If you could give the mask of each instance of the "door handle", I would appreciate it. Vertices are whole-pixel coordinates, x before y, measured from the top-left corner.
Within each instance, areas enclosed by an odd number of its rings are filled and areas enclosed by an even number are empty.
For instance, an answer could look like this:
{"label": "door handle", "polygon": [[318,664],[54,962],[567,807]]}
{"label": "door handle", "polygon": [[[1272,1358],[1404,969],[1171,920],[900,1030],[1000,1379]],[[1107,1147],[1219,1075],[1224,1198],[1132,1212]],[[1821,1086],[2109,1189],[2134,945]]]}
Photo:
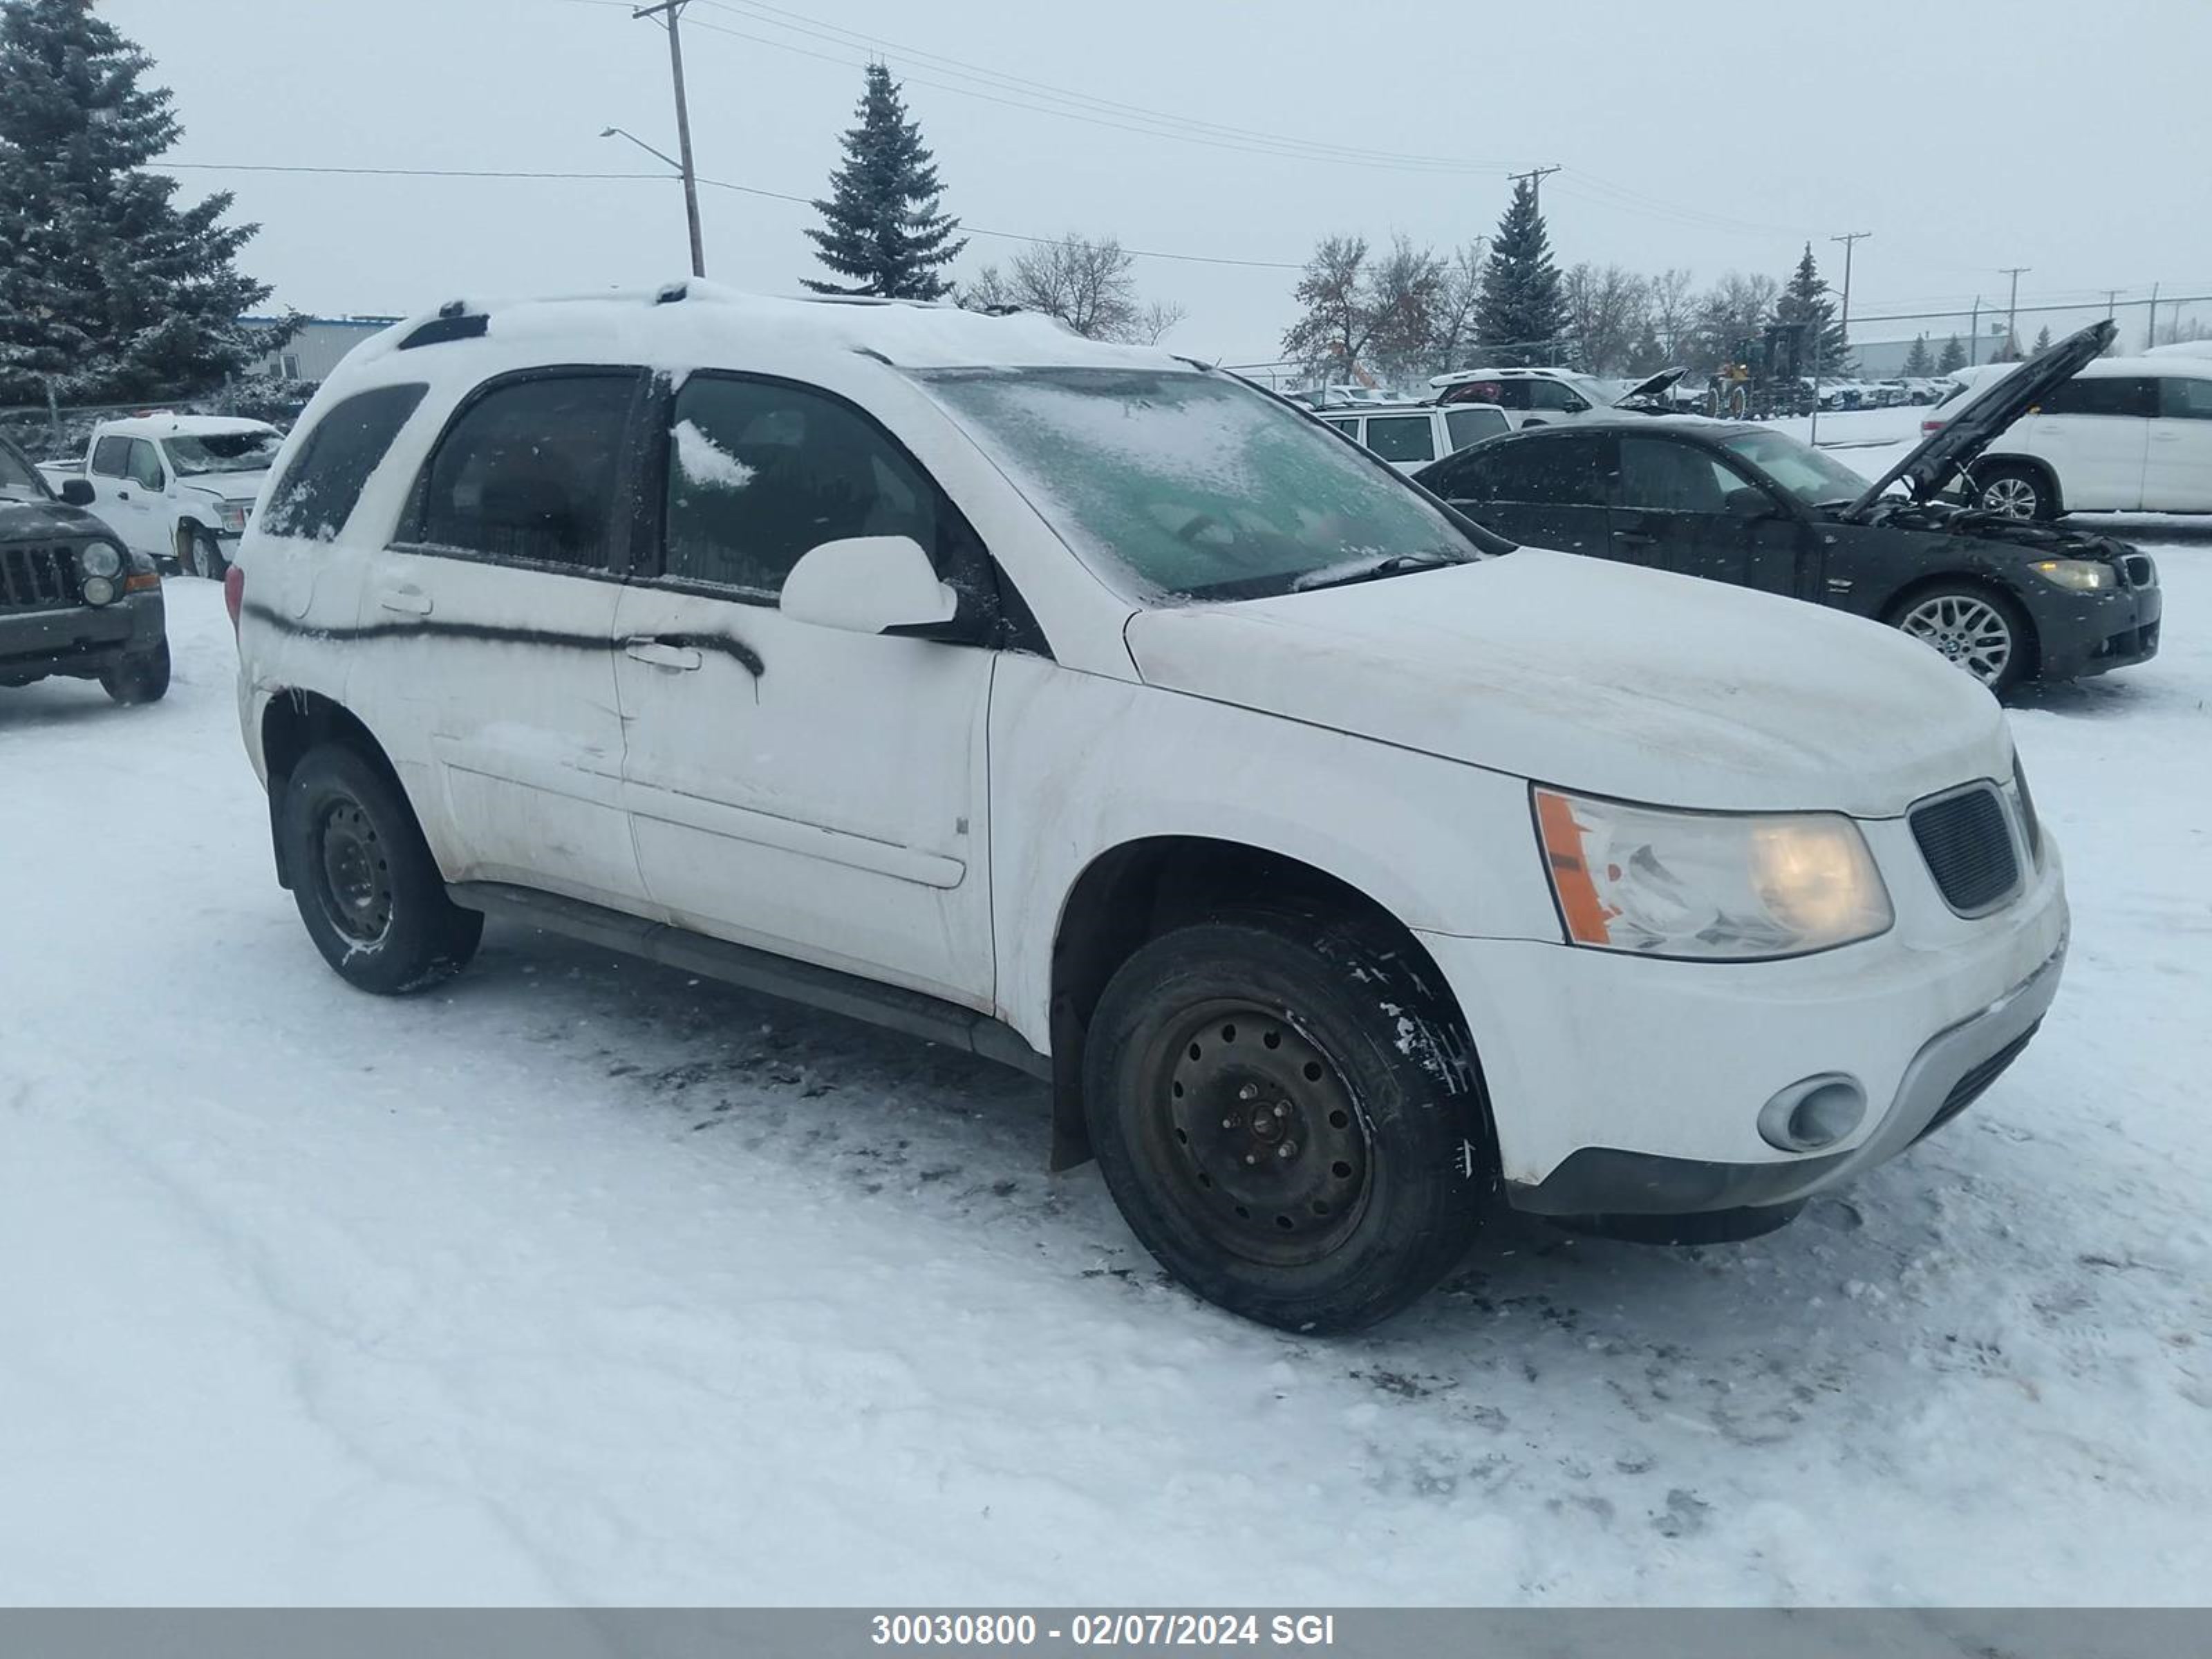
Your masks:
{"label": "door handle", "polygon": [[129,501],[131,497],[128,491],[118,489],[116,497],[117,501]]}
{"label": "door handle", "polygon": [[378,599],[381,609],[404,615],[428,616],[433,611],[433,602],[430,597],[419,590],[410,588],[385,589],[379,592]]}
{"label": "door handle", "polygon": [[1616,540],[1628,545],[1650,545],[1656,539],[1651,533],[1639,530],[1621,529],[1611,532]]}
{"label": "door handle", "polygon": [[700,652],[677,637],[638,636],[625,641],[625,654],[634,660],[671,672],[694,672],[701,667],[703,659]]}
{"label": "door handle", "polygon": [[2152,441],[2160,442],[2177,442],[2180,441],[2180,435],[2178,432],[2154,432]]}

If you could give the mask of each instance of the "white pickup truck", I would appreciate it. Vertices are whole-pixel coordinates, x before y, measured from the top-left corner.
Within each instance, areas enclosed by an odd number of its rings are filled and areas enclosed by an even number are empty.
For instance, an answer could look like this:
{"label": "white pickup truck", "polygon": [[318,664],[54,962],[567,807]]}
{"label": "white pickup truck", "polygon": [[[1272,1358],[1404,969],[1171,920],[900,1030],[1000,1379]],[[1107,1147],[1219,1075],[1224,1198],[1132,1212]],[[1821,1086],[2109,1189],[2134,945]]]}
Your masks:
{"label": "white pickup truck", "polygon": [[150,555],[163,565],[210,578],[222,578],[284,434],[266,422],[239,418],[158,413],[105,422],[94,428],[82,460],[41,468],[58,486],[66,478],[86,477],[94,488],[94,511],[132,549]]}

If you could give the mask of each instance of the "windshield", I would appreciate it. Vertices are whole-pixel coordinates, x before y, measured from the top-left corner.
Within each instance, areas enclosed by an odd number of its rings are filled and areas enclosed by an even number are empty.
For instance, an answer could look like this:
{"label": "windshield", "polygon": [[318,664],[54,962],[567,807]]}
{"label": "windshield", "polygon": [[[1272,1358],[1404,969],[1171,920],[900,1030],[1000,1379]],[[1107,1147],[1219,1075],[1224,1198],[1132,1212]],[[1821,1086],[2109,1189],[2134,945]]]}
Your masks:
{"label": "windshield", "polygon": [[1380,574],[1475,557],[1479,548],[1438,506],[1320,423],[1231,378],[1201,372],[1109,368],[942,371],[918,376],[1002,465],[1029,501],[1087,565],[1144,601],[1258,598],[1321,584],[1339,570]]}
{"label": "windshield", "polygon": [[1764,473],[1776,485],[1808,506],[1855,500],[1867,489],[1869,480],[1810,446],[1778,431],[1758,431],[1723,439],[1721,447]]}
{"label": "windshield", "polygon": [[10,446],[0,443],[0,489],[42,500],[48,493],[41,477],[29,462]]}
{"label": "windshield", "polygon": [[163,442],[177,472],[187,476],[257,471],[268,469],[283,440],[275,430],[255,430],[234,433],[169,436]]}

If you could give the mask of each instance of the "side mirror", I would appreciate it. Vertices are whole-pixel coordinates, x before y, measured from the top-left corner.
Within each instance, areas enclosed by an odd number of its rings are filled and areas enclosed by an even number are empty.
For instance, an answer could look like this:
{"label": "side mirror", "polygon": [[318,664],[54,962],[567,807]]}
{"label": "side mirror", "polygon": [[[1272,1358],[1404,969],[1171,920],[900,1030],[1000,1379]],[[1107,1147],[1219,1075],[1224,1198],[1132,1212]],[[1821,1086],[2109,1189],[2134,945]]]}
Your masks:
{"label": "side mirror", "polygon": [[1748,485],[1729,490],[1723,498],[1724,510],[1732,516],[1750,519],[1758,519],[1780,516],[1773,501],[1762,489]]}
{"label": "side mirror", "polygon": [[62,482],[59,490],[59,498],[65,504],[82,507],[92,506],[96,499],[96,493],[89,480],[82,477],[70,477]]}
{"label": "side mirror", "polygon": [[959,609],[957,592],[939,579],[928,555],[917,541],[907,536],[863,536],[823,543],[803,555],[785,579],[778,604],[782,613],[803,623],[860,634],[921,634],[933,636],[956,621]]}

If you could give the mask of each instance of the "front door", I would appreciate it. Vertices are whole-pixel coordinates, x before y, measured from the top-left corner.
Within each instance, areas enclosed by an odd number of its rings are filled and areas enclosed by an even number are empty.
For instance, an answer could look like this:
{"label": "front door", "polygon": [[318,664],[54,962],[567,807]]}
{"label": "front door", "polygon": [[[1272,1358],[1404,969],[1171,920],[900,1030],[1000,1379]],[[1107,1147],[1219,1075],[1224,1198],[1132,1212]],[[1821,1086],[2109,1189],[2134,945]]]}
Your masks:
{"label": "front door", "polygon": [[787,619],[776,606],[783,580],[802,554],[825,542],[860,535],[910,535],[956,583],[981,565],[981,547],[928,475],[872,421],[841,398],[787,382],[698,373],[660,401],[646,520],[656,521],[657,556],[620,597],[615,665],[627,738],[626,799],[647,893],[676,922],[732,940],[882,979],[987,1010],[994,992],[988,881],[986,734],[994,653],[981,647],[848,632]]}
{"label": "front door", "polygon": [[359,612],[362,650],[390,653],[380,672],[353,677],[356,709],[393,751],[441,866],[452,879],[518,883],[637,913],[647,910],[621,792],[623,736],[614,672],[616,610],[629,556],[630,433],[646,378],[635,369],[562,368],[494,380],[461,407],[433,450],[396,543],[370,561]]}
{"label": "front door", "polygon": [[1698,446],[1658,434],[1623,434],[1620,442],[1620,473],[1611,525],[1616,558],[1792,597],[1817,597],[1817,585],[1802,568],[1809,535],[1799,518],[1764,488],[1741,475],[1719,457]]}
{"label": "front door", "polygon": [[96,441],[88,460],[88,474],[95,491],[94,512],[132,550],[166,558],[174,550],[163,544],[163,496],[167,483],[156,447],[147,440],[110,434]]}
{"label": "front door", "polygon": [[2151,423],[2145,471],[2143,507],[2146,510],[2198,513],[2212,512],[2212,377],[2171,375],[2159,378],[2159,417]]}

